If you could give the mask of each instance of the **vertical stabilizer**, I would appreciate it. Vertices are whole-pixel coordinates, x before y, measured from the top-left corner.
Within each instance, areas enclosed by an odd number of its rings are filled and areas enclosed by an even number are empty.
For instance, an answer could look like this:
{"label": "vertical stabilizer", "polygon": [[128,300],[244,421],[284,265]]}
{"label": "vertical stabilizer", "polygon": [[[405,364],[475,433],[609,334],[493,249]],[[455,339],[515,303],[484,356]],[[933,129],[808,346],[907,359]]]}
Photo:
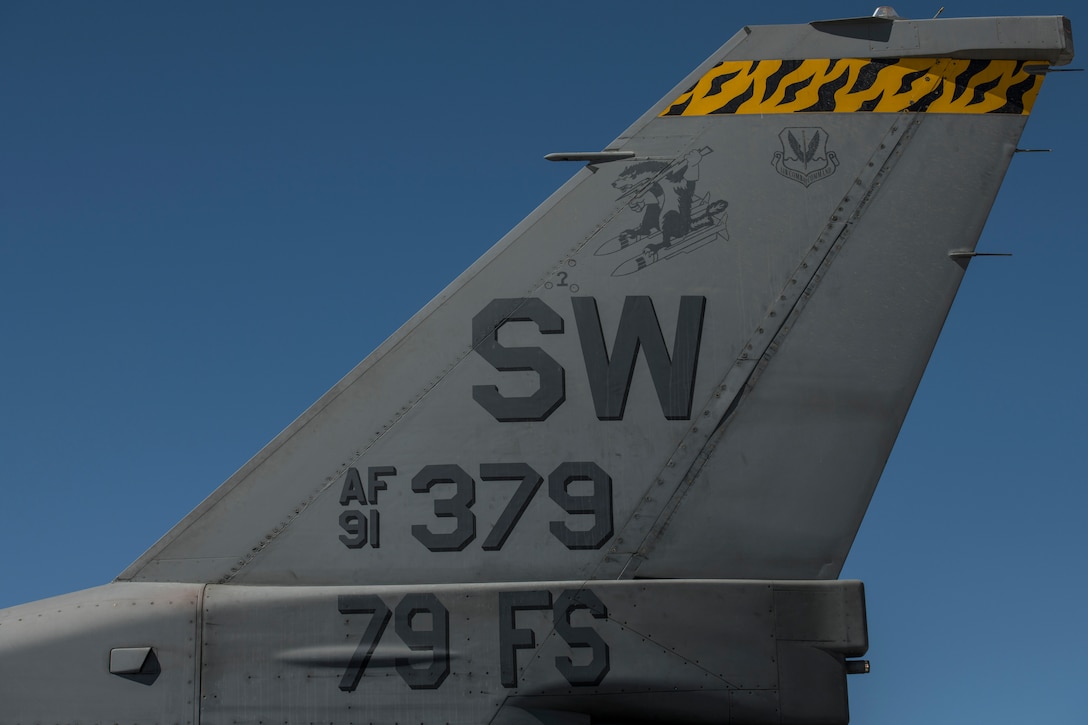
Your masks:
{"label": "vertical stabilizer", "polygon": [[1048,67],[1072,58],[1068,20],[1046,17],[916,21],[872,18],[744,29],[597,156],[574,177],[349,374],[120,576],[123,580],[352,585],[633,578],[812,579],[837,577],[912,398]]}

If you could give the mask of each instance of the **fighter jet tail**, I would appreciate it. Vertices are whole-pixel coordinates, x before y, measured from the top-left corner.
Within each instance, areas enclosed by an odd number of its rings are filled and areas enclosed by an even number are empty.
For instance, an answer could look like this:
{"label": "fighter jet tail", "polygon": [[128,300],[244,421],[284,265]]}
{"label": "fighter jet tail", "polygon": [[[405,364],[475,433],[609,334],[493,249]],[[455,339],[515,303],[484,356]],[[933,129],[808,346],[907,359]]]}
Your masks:
{"label": "fighter jet tail", "polygon": [[912,21],[880,17],[742,30],[602,152],[557,154],[555,158],[589,162],[572,179],[366,359],[120,576],[120,580],[293,585],[393,585],[656,578],[743,579],[830,579],[838,576],[1048,68],[1072,58],[1070,27],[1063,17]]}
{"label": "fighter jet tail", "polygon": [[913,21],[880,17],[742,30],[605,150],[556,154],[588,165],[109,585],[0,612],[0,722],[327,722],[570,725],[597,723],[847,723],[846,675],[866,671],[867,634],[862,585],[837,578],[1048,68],[1071,58],[1070,25],[1062,17]]}

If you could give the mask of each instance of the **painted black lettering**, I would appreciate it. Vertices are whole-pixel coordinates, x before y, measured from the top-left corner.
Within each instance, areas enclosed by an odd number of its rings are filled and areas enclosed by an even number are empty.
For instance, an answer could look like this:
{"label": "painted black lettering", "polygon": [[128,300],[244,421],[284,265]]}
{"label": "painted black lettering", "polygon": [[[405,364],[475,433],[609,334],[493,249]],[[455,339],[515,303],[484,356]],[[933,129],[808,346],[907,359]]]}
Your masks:
{"label": "painted black lettering", "polygon": [[[553,535],[570,549],[599,549],[613,536],[612,478],[594,462],[564,462],[549,475],[549,496],[569,514],[593,514],[593,526],[586,530],[573,530],[564,522],[550,521],[550,529]],[[592,492],[587,495],[576,495],[569,492],[569,485],[577,481],[588,481],[592,483]]]}
{"label": "painted black lettering", "polygon": [[651,298],[647,296],[628,296],[625,300],[611,356],[607,350],[596,300],[592,297],[572,297],[572,303],[596,413],[599,420],[621,420],[623,416],[639,349],[643,351],[665,419],[685,420],[690,418],[706,299],[700,296],[683,296],[681,300],[671,357],[668,351]]}
{"label": "painted black lettering", "polygon": [[528,506],[543,480],[542,476],[525,463],[500,463],[498,464],[480,464],[480,479],[486,481],[519,481],[519,485],[491,531],[483,543],[482,548],[488,551],[500,550]]}
{"label": "painted black lettering", "polygon": [[346,692],[352,692],[356,689],[370,659],[390,619],[390,611],[378,596],[372,595],[354,594],[356,595],[339,595],[338,600],[338,610],[344,614],[368,614],[372,615],[339,685],[339,689]]}
{"label": "painted black lettering", "polygon": [[368,532],[367,521],[364,514],[357,510],[344,510],[339,517],[339,523],[345,534],[339,535],[339,540],[347,547],[351,549],[358,549],[365,545],[368,539]]}
{"label": "painted black lettering", "polygon": [[367,505],[368,501],[364,490],[358,470],[352,467],[347,470],[339,501],[341,505],[345,506],[350,504],[353,500],[358,502],[362,505]]}
{"label": "painted black lettering", "polygon": [[[416,667],[414,658],[399,657],[395,658],[395,666],[402,679],[413,689],[437,689],[450,673],[449,632],[449,612],[434,594],[427,593],[406,594],[396,608],[395,629],[402,641],[414,652],[431,652],[431,663],[425,667]],[[430,620],[430,628],[423,628],[419,621],[426,618]]]}
{"label": "painted black lettering", "polygon": [[549,591],[499,592],[499,610],[500,678],[503,686],[509,688],[517,687],[518,676],[517,667],[517,651],[523,649],[531,649],[536,647],[535,632],[530,628],[517,628],[516,623],[517,611],[532,610],[544,610],[552,608],[552,597]]}
{"label": "painted black lettering", "polygon": [[595,686],[600,684],[610,669],[609,648],[598,632],[592,627],[574,627],[571,621],[573,612],[583,609],[588,610],[594,619],[607,619],[608,613],[606,607],[591,590],[564,590],[556,600],[554,610],[554,624],[556,632],[564,639],[571,648],[588,648],[592,651],[590,661],[583,665],[575,665],[571,657],[559,656],[555,658],[556,667],[572,686]]}
{"label": "painted black lettering", "polygon": [[475,502],[475,481],[461,468],[454,464],[425,466],[412,480],[412,490],[417,493],[429,493],[434,485],[453,483],[456,487],[454,495],[446,499],[435,499],[434,504],[434,515],[439,518],[456,518],[456,526],[453,531],[436,533],[431,531],[425,524],[414,524],[411,528],[412,535],[432,552],[463,550],[476,537],[476,519],[470,508]]}
{"label": "painted black lettering", "polygon": [[375,505],[378,503],[377,491],[383,491],[388,489],[388,483],[380,478],[387,476],[395,476],[397,472],[396,468],[391,466],[382,466],[380,467],[368,467],[368,473],[367,477],[368,481],[367,491],[370,504]]}
{"label": "painted black lettering", "polygon": [[370,509],[369,514],[370,519],[369,532],[369,537],[371,548],[380,548],[380,517],[378,509]]}
{"label": "painted black lettering", "polygon": [[539,375],[539,388],[531,396],[509,397],[502,395],[494,385],[473,385],[473,398],[499,422],[529,421],[544,421],[565,399],[565,370],[540,347],[504,347],[498,340],[499,329],[508,322],[535,322],[541,334],[558,334],[564,332],[564,321],[560,315],[538,298],[503,298],[493,300],[472,319],[473,344],[475,351],[500,372],[519,371],[533,371]]}

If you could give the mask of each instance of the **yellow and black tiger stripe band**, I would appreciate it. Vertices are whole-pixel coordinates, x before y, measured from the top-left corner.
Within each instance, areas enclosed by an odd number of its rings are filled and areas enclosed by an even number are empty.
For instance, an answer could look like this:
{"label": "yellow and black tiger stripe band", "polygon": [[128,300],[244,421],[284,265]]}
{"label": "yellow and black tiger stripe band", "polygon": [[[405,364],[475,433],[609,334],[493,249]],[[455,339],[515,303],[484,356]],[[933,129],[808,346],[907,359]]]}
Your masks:
{"label": "yellow and black tiger stripe band", "polygon": [[713,67],[694,86],[674,101],[661,116],[697,116],[717,114],[763,114],[817,112],[861,112],[1000,113],[1028,115],[1041,85],[1043,73],[1026,71],[1024,61],[996,60],[966,60],[938,58],[835,59],[727,61]]}

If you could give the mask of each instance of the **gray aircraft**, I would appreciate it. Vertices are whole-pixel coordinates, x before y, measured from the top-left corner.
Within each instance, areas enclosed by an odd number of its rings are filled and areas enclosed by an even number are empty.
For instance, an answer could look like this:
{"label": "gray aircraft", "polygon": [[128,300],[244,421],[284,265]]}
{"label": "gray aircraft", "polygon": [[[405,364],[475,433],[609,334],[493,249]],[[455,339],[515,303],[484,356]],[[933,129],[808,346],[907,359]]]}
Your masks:
{"label": "gray aircraft", "polygon": [[844,723],[848,721],[846,675],[866,671],[866,617],[862,583],[837,579],[1047,71],[1072,60],[1071,24],[1063,17],[904,20],[885,7],[872,17],[743,29],[602,151],[552,154],[586,166],[109,585],[0,611],[0,723],[80,723]]}

